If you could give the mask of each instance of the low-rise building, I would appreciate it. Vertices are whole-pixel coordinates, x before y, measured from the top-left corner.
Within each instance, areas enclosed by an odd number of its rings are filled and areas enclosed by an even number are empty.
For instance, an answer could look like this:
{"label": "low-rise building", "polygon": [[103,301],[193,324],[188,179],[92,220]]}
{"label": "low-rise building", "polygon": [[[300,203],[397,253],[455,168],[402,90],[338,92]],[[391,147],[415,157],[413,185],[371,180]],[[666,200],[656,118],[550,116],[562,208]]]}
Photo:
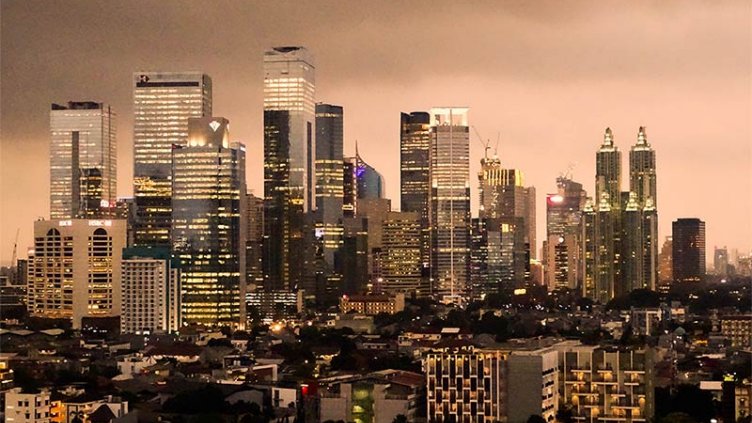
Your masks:
{"label": "low-rise building", "polygon": [[362,376],[337,377],[320,381],[319,393],[320,401],[320,421],[357,421],[377,423],[392,423],[397,415],[407,416],[407,421],[415,421],[418,404],[418,396],[421,395],[425,379],[422,375],[410,372],[393,370],[386,370]]}
{"label": "low-rise building", "polygon": [[731,346],[735,348],[748,348],[752,347],[752,315],[739,315],[735,316],[726,316],[721,318],[721,334],[731,341]]}
{"label": "low-rise building", "polygon": [[46,390],[35,392],[26,392],[19,388],[9,390],[5,394],[5,406],[4,421],[8,423],[50,423],[50,392]]}
{"label": "low-rise building", "polygon": [[427,415],[428,421],[437,423],[470,421],[490,423],[503,420],[506,413],[506,405],[503,401],[504,385],[503,373],[507,354],[499,350],[490,350],[476,349],[468,342],[456,341],[454,346],[437,349],[425,355],[423,366],[426,373],[427,395]]}
{"label": "low-rise building", "polygon": [[577,421],[592,423],[608,421],[637,422],[648,422],[654,415],[654,351],[649,348],[607,347],[583,345],[576,341],[566,341],[552,346],[559,354],[560,405],[571,409]]}
{"label": "low-rise building", "polygon": [[371,315],[376,315],[381,313],[394,314],[404,310],[405,306],[405,297],[404,293],[396,293],[393,295],[343,295],[340,299],[340,312],[345,313],[354,312],[358,314]]}

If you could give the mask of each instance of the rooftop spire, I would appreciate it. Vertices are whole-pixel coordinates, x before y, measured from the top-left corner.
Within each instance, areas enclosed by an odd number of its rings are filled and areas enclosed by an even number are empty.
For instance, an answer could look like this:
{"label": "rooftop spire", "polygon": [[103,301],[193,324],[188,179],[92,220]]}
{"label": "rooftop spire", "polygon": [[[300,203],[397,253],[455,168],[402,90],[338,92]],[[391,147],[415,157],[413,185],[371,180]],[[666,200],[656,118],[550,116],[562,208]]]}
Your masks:
{"label": "rooftop spire", "polygon": [[603,145],[606,146],[613,146],[613,137],[612,130],[608,126],[605,131]]}
{"label": "rooftop spire", "polygon": [[638,140],[637,145],[647,146],[648,144],[646,137],[645,128],[644,126],[640,126],[638,134]]}

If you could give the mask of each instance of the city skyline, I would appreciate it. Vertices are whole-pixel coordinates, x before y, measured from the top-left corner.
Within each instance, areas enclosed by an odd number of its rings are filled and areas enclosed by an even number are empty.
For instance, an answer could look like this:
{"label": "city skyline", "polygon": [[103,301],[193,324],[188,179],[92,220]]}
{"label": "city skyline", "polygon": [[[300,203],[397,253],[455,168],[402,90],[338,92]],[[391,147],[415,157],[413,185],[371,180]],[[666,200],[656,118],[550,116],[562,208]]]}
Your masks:
{"label": "city skyline", "polygon": [[[635,143],[639,126],[646,126],[651,145],[657,151],[661,204],[659,240],[669,235],[673,219],[696,216],[707,223],[708,255],[714,245],[746,250],[750,233],[750,198],[739,193],[749,192],[750,147],[749,98],[742,87],[749,84],[749,49],[733,44],[735,25],[716,26],[713,40],[708,26],[686,27],[704,11],[680,11],[673,7],[631,9],[629,18],[644,17],[648,26],[664,21],[655,39],[635,34],[636,45],[616,47],[609,53],[607,44],[563,45],[567,49],[586,49],[573,57],[550,51],[556,31],[566,31],[567,26],[582,19],[554,7],[541,16],[510,6],[509,13],[498,12],[482,19],[511,21],[523,35],[549,20],[563,19],[563,25],[546,31],[542,48],[553,56],[540,59],[527,57],[513,45],[490,46],[495,50],[481,52],[445,39],[461,58],[478,66],[463,74],[456,66],[420,68],[415,64],[423,59],[442,66],[450,55],[442,54],[440,58],[402,56],[385,45],[366,51],[374,54],[358,65],[349,60],[352,46],[339,50],[322,42],[327,37],[305,36],[295,28],[234,30],[232,25],[215,35],[199,25],[203,38],[190,54],[179,46],[192,40],[171,40],[148,54],[126,43],[125,54],[110,58],[93,48],[83,69],[70,58],[60,58],[65,66],[24,67],[27,60],[52,53],[51,46],[79,52],[76,40],[87,38],[86,25],[67,33],[48,20],[57,12],[76,13],[76,4],[41,10],[23,2],[2,7],[4,46],[2,66],[2,190],[0,263],[8,264],[14,233],[20,227],[19,256],[32,244],[32,218],[49,215],[47,154],[34,154],[49,148],[49,103],[90,100],[110,104],[117,115],[118,197],[132,196],[133,148],[132,74],[142,69],[170,72],[195,71],[206,73],[214,82],[214,115],[227,117],[233,124],[234,140],[248,145],[248,185],[257,196],[263,194],[262,68],[263,50],[278,44],[305,45],[314,54],[317,70],[317,100],[340,105],[345,108],[345,156],[352,156],[356,139],[362,157],[386,177],[386,195],[397,210],[399,202],[399,114],[452,104],[469,106],[470,123],[493,144],[500,131],[499,155],[504,167],[524,170],[526,186],[536,186],[537,221],[545,222],[544,196],[556,189],[555,178],[575,162],[574,177],[593,197],[595,157],[605,126],[613,128],[615,143],[623,153]],[[122,37],[158,34],[157,28],[138,7],[122,10],[114,3],[112,10],[132,15],[136,27],[113,23],[112,30]],[[407,30],[391,6],[366,15],[355,7],[336,11],[354,16],[361,26],[377,28],[386,18],[396,19],[394,32],[404,34]],[[488,52],[510,52],[533,72],[504,65],[499,79],[490,78],[496,67]],[[470,175],[476,175],[484,151],[478,136],[470,132]],[[157,6],[173,16],[179,29],[191,15],[169,3]],[[743,18],[736,5],[722,5],[705,12]],[[482,18],[480,5],[477,11],[464,12],[458,25],[472,27],[472,20]],[[39,25],[49,26],[56,40],[41,32],[35,41],[23,38]],[[624,38],[624,27],[604,28],[601,22],[591,30]],[[703,41],[690,50],[669,48],[670,41],[688,37],[683,43]],[[279,9],[259,14],[273,17],[285,12],[304,15],[306,5],[297,12],[283,3]],[[471,210],[474,217],[478,209],[477,186],[471,183]],[[347,43],[366,45],[363,35],[380,41],[379,34],[365,32]],[[235,61],[212,60],[222,54],[243,56]],[[27,77],[47,81],[32,90]],[[313,13],[312,20],[325,27],[326,17]],[[559,80],[545,66],[564,69]],[[545,239],[545,225],[538,224],[538,240]],[[24,13],[38,13],[39,21],[29,22]],[[668,59],[655,61],[650,57],[668,53]],[[94,19],[93,14],[78,13],[81,20]],[[605,66],[596,59],[597,53],[606,55]],[[605,15],[606,22],[619,23],[617,17]],[[215,15],[226,13],[220,6],[210,12]],[[606,14],[597,7],[588,10],[592,14]],[[622,169],[622,185],[627,181],[626,169]],[[242,34],[251,46],[238,41]],[[522,37],[527,44],[540,42]],[[212,44],[223,39],[228,45]],[[707,179],[708,169],[716,175]]]}

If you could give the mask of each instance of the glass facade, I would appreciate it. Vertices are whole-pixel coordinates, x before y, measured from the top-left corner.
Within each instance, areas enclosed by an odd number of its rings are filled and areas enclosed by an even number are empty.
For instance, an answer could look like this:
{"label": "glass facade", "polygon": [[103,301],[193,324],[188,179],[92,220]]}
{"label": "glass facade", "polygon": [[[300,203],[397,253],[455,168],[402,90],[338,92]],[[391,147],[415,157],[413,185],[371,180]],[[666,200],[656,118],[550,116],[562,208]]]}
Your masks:
{"label": "glass facade", "polygon": [[414,293],[418,295],[427,294],[427,289],[422,283],[421,260],[421,233],[420,214],[411,212],[388,212],[384,221],[382,231],[382,246],[383,262],[381,268],[382,290],[389,293],[400,292]]}
{"label": "glass facade", "polygon": [[428,280],[430,264],[430,234],[429,217],[431,188],[430,177],[430,147],[431,143],[430,126],[430,115],[426,112],[414,112],[410,113],[401,113],[400,154],[400,189],[401,211],[406,212],[414,212],[419,214],[421,229],[421,271],[424,278]]}
{"label": "glass facade", "polygon": [[327,104],[316,104],[316,196],[317,220],[316,227],[317,235],[321,237],[323,244],[323,257],[331,269],[334,265],[335,253],[341,248],[343,232],[342,224],[343,208],[344,172],[343,165],[343,107]]}
{"label": "glass facade", "polygon": [[212,112],[212,86],[210,77],[202,73],[146,72],[135,72],[133,78],[134,116],[134,199],[136,206],[136,214],[134,236],[136,245],[160,245],[165,246],[170,244],[171,211],[171,196],[172,184],[171,179],[172,151],[175,146],[186,146],[188,134],[188,119],[209,116]]}
{"label": "glass facade", "polygon": [[304,211],[312,210],[315,206],[315,155],[316,151],[315,140],[315,70],[312,56],[304,47],[276,47],[264,53],[264,111],[286,111],[288,120],[286,128],[289,145],[289,176],[287,182],[290,193],[290,201],[302,205]]}
{"label": "glass facade", "polygon": [[241,216],[246,196],[245,177],[245,147],[241,144],[229,143],[228,120],[214,117],[188,119],[189,134],[187,146],[173,149],[172,196],[172,228],[171,233],[173,254],[180,262],[182,291],[181,312],[183,324],[226,325],[231,326],[245,324],[244,312],[245,276],[245,223]]}
{"label": "glass facade", "polygon": [[433,108],[431,112],[431,163],[430,167],[431,185],[431,262],[432,294],[442,301],[458,303],[463,301],[469,290],[470,226],[469,146],[469,129],[466,108]]}
{"label": "glass facade", "polygon": [[50,216],[54,219],[97,217],[109,215],[115,204],[117,193],[117,183],[115,114],[107,104],[92,102],[68,102],[67,105],[52,104],[50,114],[51,143],[50,148]]}
{"label": "glass facade", "polygon": [[673,222],[672,229],[672,241],[673,275],[672,280],[675,282],[699,282],[704,280],[706,271],[705,230],[705,222],[699,219],[693,218],[682,218]]}

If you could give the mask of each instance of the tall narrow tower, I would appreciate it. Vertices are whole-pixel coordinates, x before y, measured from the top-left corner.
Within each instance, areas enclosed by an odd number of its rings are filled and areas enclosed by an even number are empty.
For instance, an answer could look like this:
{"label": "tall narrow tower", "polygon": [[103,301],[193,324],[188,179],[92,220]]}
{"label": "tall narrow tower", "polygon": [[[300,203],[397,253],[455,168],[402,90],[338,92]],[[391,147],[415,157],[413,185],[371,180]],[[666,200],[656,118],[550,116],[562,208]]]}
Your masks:
{"label": "tall narrow tower", "polygon": [[312,57],[304,47],[275,47],[264,53],[264,192],[265,200],[264,223],[264,289],[268,291],[296,289],[301,279],[302,265],[294,257],[302,251],[304,234],[304,212],[315,209],[315,156],[316,152],[315,109],[314,95],[315,91],[314,69]]}
{"label": "tall narrow tower", "polygon": [[342,225],[344,176],[343,161],[343,110],[341,106],[319,103],[316,107],[316,158],[315,163],[316,169],[316,228],[323,238],[323,255],[330,269],[335,267],[334,259],[335,254],[342,245],[343,229]]}
{"label": "tall narrow tower", "polygon": [[289,114],[287,127],[289,143],[289,174],[288,188],[291,194],[291,201],[302,204],[305,212],[315,208],[315,156],[316,152],[315,119],[315,70],[312,57],[304,47],[276,47],[264,53],[264,111],[285,111]]}
{"label": "tall narrow tower", "polygon": [[134,196],[136,211],[134,234],[135,245],[169,246],[172,215],[171,197],[172,193],[171,168],[173,148],[187,145],[188,131],[188,119],[212,115],[212,84],[208,75],[197,72],[136,72],[133,77],[134,121]]}
{"label": "tall narrow tower", "polygon": [[431,144],[430,123],[430,115],[426,112],[400,113],[400,189],[401,211],[418,213],[421,230],[421,273],[426,285],[430,276],[430,237],[429,216],[431,191],[430,172],[430,148]]}
{"label": "tall narrow tower", "polygon": [[172,228],[171,232],[173,255],[180,260],[182,277],[182,294],[181,309],[182,321],[187,324],[202,324],[212,326],[242,326],[245,322],[245,252],[246,222],[241,216],[246,198],[245,173],[245,147],[241,144],[229,143],[228,120],[218,117],[189,119],[189,138],[187,146],[176,148],[173,153]]}
{"label": "tall narrow tower", "polygon": [[432,285],[433,295],[445,302],[462,303],[466,298],[468,288],[470,236],[469,136],[467,108],[450,108],[431,108],[431,163],[430,168],[431,190],[431,207],[430,222],[432,234],[431,265]]}
{"label": "tall narrow tower", "polygon": [[614,144],[613,134],[611,128],[606,128],[603,143],[596,154],[596,200],[601,201],[603,191],[609,194],[609,203],[612,210],[621,208],[621,153]]}
{"label": "tall narrow tower", "polygon": [[[630,192],[634,193],[637,207],[640,211],[641,217],[637,245],[638,265],[637,280],[631,281],[633,289],[640,288],[655,289],[657,284],[658,266],[658,227],[657,194],[656,155],[647,139],[644,127],[639,127],[637,143],[631,148],[629,156],[630,167]],[[629,226],[625,226],[625,231],[632,230]]]}
{"label": "tall narrow tower", "polygon": [[110,214],[115,204],[117,179],[115,115],[107,104],[92,102],[68,102],[67,105],[52,104],[50,114],[51,143],[50,148],[50,214],[52,219],[95,218]]}

